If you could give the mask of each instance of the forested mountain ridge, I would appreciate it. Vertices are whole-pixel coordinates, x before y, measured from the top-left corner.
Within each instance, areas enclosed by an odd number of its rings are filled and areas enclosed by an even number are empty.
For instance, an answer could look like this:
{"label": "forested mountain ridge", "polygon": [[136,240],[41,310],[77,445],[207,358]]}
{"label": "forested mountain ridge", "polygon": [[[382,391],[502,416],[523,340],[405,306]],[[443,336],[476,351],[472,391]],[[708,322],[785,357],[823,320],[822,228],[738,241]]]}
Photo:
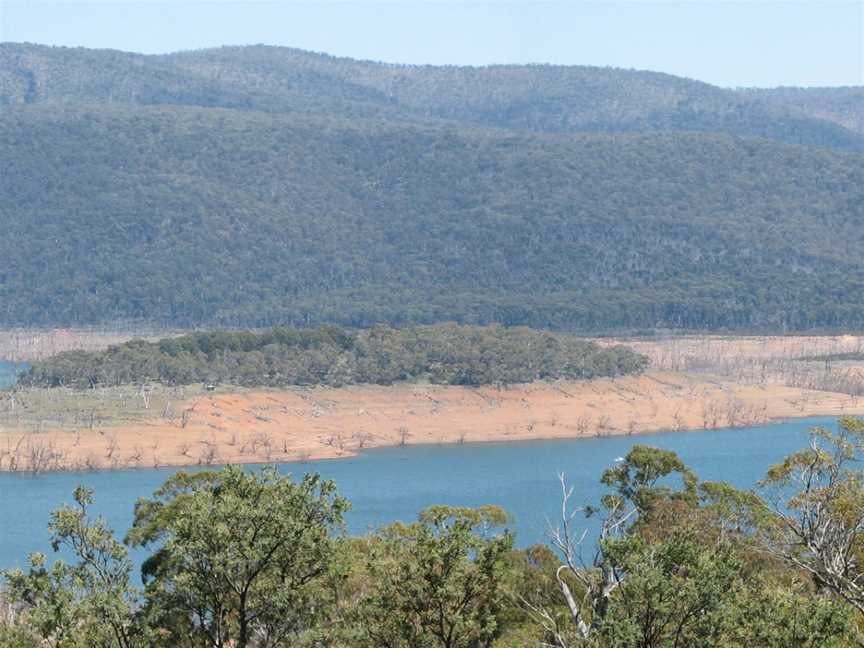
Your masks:
{"label": "forested mountain ridge", "polygon": [[158,56],[147,56],[116,51],[61,48],[3,43],[0,47],[0,104],[85,102],[145,105],[164,104],[284,112],[307,112],[337,116],[429,121],[441,119],[482,126],[548,132],[648,133],[665,132],[716,132],[739,136],[759,136],[791,143],[864,151],[864,135],[851,124],[841,123],[814,106],[754,99],[749,95],[662,73],[586,66],[506,65],[478,67],[393,65],[335,57],[283,47],[230,47]]}
{"label": "forested mountain ridge", "polygon": [[210,325],[243,326],[435,322],[502,323],[587,331],[640,327],[799,329],[864,325],[864,269],[858,256],[864,242],[864,155],[716,135],[565,135],[406,122],[177,106],[39,105],[6,106],[0,114],[0,322],[7,324],[97,323],[132,318],[181,326]]}

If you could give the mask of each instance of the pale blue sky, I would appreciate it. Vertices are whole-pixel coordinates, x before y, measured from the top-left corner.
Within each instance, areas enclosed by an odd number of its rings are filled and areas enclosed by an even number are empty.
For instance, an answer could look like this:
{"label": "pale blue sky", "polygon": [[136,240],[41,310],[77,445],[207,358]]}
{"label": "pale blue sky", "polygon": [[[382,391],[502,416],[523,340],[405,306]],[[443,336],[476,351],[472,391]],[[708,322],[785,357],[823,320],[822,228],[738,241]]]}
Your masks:
{"label": "pale blue sky", "polygon": [[693,0],[681,2],[490,1],[400,0],[310,1],[142,0],[0,0],[0,41],[24,41],[156,53],[229,44],[261,43],[291,46],[358,58],[408,63],[471,64],[539,62],[609,66],[658,70],[727,86],[826,85],[864,85],[864,0],[763,2],[759,0],[736,2]]}

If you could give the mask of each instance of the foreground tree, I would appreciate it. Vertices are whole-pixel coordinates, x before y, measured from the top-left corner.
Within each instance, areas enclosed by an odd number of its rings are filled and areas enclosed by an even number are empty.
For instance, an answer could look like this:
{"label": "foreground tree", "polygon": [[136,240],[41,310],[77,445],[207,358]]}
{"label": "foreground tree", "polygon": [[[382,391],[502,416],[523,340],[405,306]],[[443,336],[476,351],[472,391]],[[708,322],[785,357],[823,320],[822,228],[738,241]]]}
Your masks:
{"label": "foreground tree", "polygon": [[166,645],[191,645],[240,648],[288,645],[316,627],[323,617],[328,600],[327,584],[336,564],[338,542],[333,533],[340,529],[348,503],[336,493],[334,484],[311,474],[296,483],[269,467],[255,474],[236,467],[229,467],[219,472],[174,475],[150,500],[139,501],[128,540],[133,546],[160,547],[144,567],[148,608],[160,618],[167,634]]}
{"label": "foreground tree", "polygon": [[[569,507],[572,492],[562,480],[563,494],[562,519],[551,538],[563,561],[557,570],[557,582],[566,611],[528,599],[523,601],[544,629],[547,644],[561,648],[605,646],[639,646],[645,648],[692,646],[847,646],[856,636],[850,608],[818,594],[795,572],[776,570],[777,564],[754,558],[756,533],[763,523],[765,508],[757,496],[741,492],[725,484],[700,483],[673,452],[636,445],[620,464],[604,473],[601,480],[611,491],[602,499],[603,509]],[[581,512],[591,518],[602,515],[594,559],[589,563],[582,559],[586,533],[576,534],[575,522]]]}
{"label": "foreground tree", "polygon": [[472,509],[437,506],[423,511],[417,523],[409,525],[396,524],[386,529],[373,542],[366,567],[369,587],[357,608],[358,633],[354,640],[360,645],[393,648],[486,648],[502,633],[502,618],[511,605],[504,588],[505,558],[513,546],[510,533],[493,534],[492,530],[506,522],[506,514],[495,506]]}
{"label": "foreground tree", "polygon": [[13,570],[5,572],[8,600],[19,608],[31,632],[7,629],[10,641],[21,641],[26,634],[38,637],[42,644],[66,648],[130,648],[149,645],[146,627],[136,617],[136,601],[139,593],[130,585],[132,566],[125,549],[102,519],[92,519],[87,512],[92,503],[92,491],[80,486],[74,493],[75,506],[63,506],[53,513],[49,528],[52,546],[55,551],[63,549],[71,553],[76,562],[55,561],[49,568],[46,555],[36,553],[29,556],[29,571]]}
{"label": "foreground tree", "polygon": [[[636,445],[621,464],[604,472],[600,481],[612,490],[602,500],[603,513],[596,547],[590,565],[584,558],[585,533],[577,533],[574,523],[581,513],[588,519],[598,516],[602,510],[591,506],[573,509],[570,503],[574,490],[567,487],[563,473],[560,479],[563,494],[561,520],[552,533],[552,543],[561,555],[562,563],[557,572],[557,582],[569,612],[569,630],[563,630],[559,621],[546,610],[526,601],[559,646],[569,646],[568,634],[573,632],[586,641],[608,613],[611,597],[621,582],[620,552],[612,550],[623,540],[631,536],[639,523],[644,524],[658,500],[693,500],[695,477],[673,452]],[[680,477],[680,489],[658,482],[673,475]],[[573,594],[574,581],[582,592],[580,598]]]}
{"label": "foreground tree", "polygon": [[823,427],[812,429],[809,447],[789,456],[781,463],[771,467],[761,484],[764,498],[757,509],[761,546],[793,568],[803,570],[811,576],[818,590],[832,592],[864,614],[864,473],[861,468],[861,461],[864,457],[864,421],[851,417],[839,418],[837,434]]}

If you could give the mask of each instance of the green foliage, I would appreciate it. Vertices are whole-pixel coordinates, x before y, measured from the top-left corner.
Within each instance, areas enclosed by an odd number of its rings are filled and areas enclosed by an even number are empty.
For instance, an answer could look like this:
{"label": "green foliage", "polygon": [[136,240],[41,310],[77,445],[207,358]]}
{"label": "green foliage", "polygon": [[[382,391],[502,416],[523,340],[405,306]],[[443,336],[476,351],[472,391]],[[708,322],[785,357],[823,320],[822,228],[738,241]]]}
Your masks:
{"label": "green foliage", "polygon": [[52,547],[56,552],[61,546],[70,550],[78,562],[70,565],[59,559],[49,566],[43,553],[29,555],[29,571],[13,570],[5,572],[9,598],[22,606],[28,621],[29,634],[60,648],[128,648],[148,646],[146,626],[136,619],[136,593],[131,585],[130,577],[132,566],[124,546],[115,539],[112,532],[101,519],[90,520],[87,510],[92,503],[92,492],[80,486],[74,493],[75,506],[64,506],[53,514],[49,529],[52,535]]}
{"label": "green foliage", "polygon": [[299,484],[269,468],[253,474],[236,467],[229,467],[219,472],[190,475],[180,472],[155,493],[154,499],[139,501],[129,540],[133,546],[156,547],[158,551],[145,567],[148,602],[155,615],[161,613],[167,644],[175,647],[192,638],[190,645],[227,646],[282,646],[310,632],[323,617],[327,595],[322,595],[334,567],[337,544],[331,534],[340,527],[347,502],[337,494],[333,483],[308,474]]}
{"label": "green foliage", "polygon": [[768,106],[779,108],[802,115],[816,116],[835,123],[857,133],[864,134],[864,86],[851,86],[849,87],[814,87],[806,88],[784,87],[765,89],[748,89],[741,92],[749,98]]}
{"label": "green foliage", "polygon": [[837,433],[824,428],[813,428],[809,447],[788,456],[783,462],[770,467],[760,484],[765,502],[758,529],[760,545],[791,567],[799,569],[809,574],[818,588],[835,593],[864,614],[864,491],[864,476],[859,465],[864,456],[864,420],[846,416],[839,419]]}
{"label": "green foliage", "polygon": [[793,646],[805,646],[837,648],[860,644],[860,634],[855,628],[860,622],[841,601],[823,596],[814,596],[799,584],[790,587],[761,583],[758,576],[749,580],[745,589],[736,591],[736,596],[728,602],[722,618],[724,641],[716,645],[743,648],[755,646],[767,648],[787,648]]}
{"label": "green foliage", "polygon": [[350,332],[330,326],[312,330],[277,328],[259,333],[213,332],[165,339],[155,343],[134,341],[99,352],[68,352],[34,364],[19,380],[22,385],[47,387],[68,386],[83,387],[151,382],[174,384],[217,382],[252,386],[378,384],[412,381],[462,385],[509,384],[559,378],[584,379],[642,373],[648,359],[622,346],[603,347],[571,336],[534,331],[525,328],[473,327],[445,324],[396,329],[380,326],[366,331]]}
{"label": "green foliage", "polygon": [[421,513],[419,522],[411,525],[397,524],[383,531],[381,542],[374,544],[367,566],[370,589],[355,613],[358,623],[357,646],[399,648],[478,648],[491,645],[503,631],[501,620],[509,604],[503,585],[504,560],[512,546],[512,537],[507,533],[489,536],[490,531],[507,519],[503,512],[491,506],[475,510],[437,506]]}
{"label": "green foliage", "polygon": [[622,575],[618,590],[607,612],[584,645],[594,647],[642,646],[648,648],[683,646],[702,646],[748,648],[754,646],[780,648],[792,646],[847,646],[856,634],[850,610],[839,601],[808,594],[799,582],[790,588],[772,582],[770,574],[753,572],[734,543],[724,540],[709,544],[684,523],[657,542],[649,542],[634,536],[605,547]]}
{"label": "green foliage", "polygon": [[[674,452],[636,444],[618,465],[603,472],[600,482],[614,490],[604,501],[607,508],[621,508],[629,504],[643,515],[647,514],[656,501],[682,498],[691,499],[695,498],[696,477],[686,466]],[[677,490],[674,485],[658,482],[674,474],[680,477],[683,490]]]}
{"label": "green foliage", "polygon": [[659,542],[650,545],[636,536],[608,542],[604,548],[622,576],[619,589],[606,614],[596,624],[591,643],[600,646],[644,646],[703,645],[718,646],[723,633],[722,618],[724,607],[740,595],[741,562],[728,545],[703,546],[687,528],[674,532]]}
{"label": "green foliage", "polygon": [[[768,472],[771,483],[792,487],[791,497],[776,511],[756,493],[744,493],[724,483],[699,483],[695,475],[670,451],[636,445],[619,465],[604,472],[601,481],[612,490],[602,500],[604,512],[596,556],[591,564],[582,563],[581,540],[575,540],[568,500],[572,492],[565,487],[562,523],[552,537],[562,562],[557,571],[558,588],[569,615],[550,602],[528,604],[545,631],[546,643],[559,648],[633,646],[657,648],[679,646],[846,646],[859,641],[860,606],[854,597],[855,560],[850,561],[846,542],[855,538],[860,525],[861,481],[848,473],[845,478],[829,477],[839,472],[817,466],[837,465],[855,458],[855,440],[864,434],[863,422],[841,418],[838,436],[819,429],[813,433],[834,445],[835,454],[813,448],[795,454]],[[838,568],[843,572],[845,591],[837,580],[828,583],[828,574]],[[598,515],[599,509],[583,509],[590,516]],[[826,485],[843,483],[842,489]]]}

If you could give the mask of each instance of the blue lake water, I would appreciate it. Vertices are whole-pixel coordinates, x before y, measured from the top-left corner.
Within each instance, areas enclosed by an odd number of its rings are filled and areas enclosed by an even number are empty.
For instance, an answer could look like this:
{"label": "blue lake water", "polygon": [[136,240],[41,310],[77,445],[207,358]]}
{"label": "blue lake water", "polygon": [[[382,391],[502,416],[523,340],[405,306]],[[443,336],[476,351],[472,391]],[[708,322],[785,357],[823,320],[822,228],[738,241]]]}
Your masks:
{"label": "blue lake water", "polygon": [[[726,480],[740,487],[750,487],[765,474],[766,467],[806,443],[808,429],[815,425],[835,426],[836,418],[812,418],[750,428],[567,440],[374,449],[352,459],[282,465],[281,470],[295,474],[314,471],[335,480],[354,506],[347,519],[349,533],[358,534],[395,520],[413,520],[421,509],[433,504],[473,506],[492,503],[504,507],[512,516],[511,529],[515,531],[521,546],[546,541],[547,521],[560,513],[560,490],[556,473],[563,471],[574,488],[575,503],[596,502],[602,490],[598,482],[600,473],[636,443],[674,449],[703,480]],[[131,522],[133,504],[138,497],[150,495],[174,470],[170,469],[30,475],[0,473],[0,568],[24,564],[28,551],[50,552],[46,527],[51,510],[70,499],[74,487],[83,483],[95,489],[96,509],[122,537]]]}
{"label": "blue lake water", "polygon": [[15,364],[5,361],[0,360],[0,389],[1,389],[11,386],[15,382],[17,374],[28,366],[24,364]]}

